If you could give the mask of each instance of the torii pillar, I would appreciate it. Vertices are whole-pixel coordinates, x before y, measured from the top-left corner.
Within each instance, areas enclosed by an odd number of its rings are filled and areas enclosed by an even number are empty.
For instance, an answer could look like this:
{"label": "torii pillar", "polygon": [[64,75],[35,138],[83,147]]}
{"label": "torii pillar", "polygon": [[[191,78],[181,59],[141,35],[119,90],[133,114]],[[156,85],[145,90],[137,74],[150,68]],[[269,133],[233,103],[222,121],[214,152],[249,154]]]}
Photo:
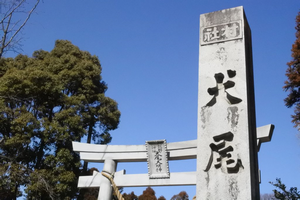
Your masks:
{"label": "torii pillar", "polygon": [[255,111],[252,56],[251,32],[242,6],[210,13],[200,15],[199,74],[198,103],[197,180],[197,200],[259,200],[259,182],[257,152]]}

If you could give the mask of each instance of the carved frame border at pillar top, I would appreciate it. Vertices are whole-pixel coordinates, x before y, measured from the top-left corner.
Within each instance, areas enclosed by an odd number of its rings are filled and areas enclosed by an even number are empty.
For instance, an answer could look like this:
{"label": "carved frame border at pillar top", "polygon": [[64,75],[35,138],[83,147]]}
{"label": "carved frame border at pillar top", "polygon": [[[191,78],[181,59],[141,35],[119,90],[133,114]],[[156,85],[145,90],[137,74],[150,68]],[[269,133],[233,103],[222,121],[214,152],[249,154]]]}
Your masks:
{"label": "carved frame border at pillar top", "polygon": [[241,19],[236,21],[232,21],[228,23],[217,24],[215,25],[200,28],[200,44],[201,46],[210,44],[215,43],[223,42],[232,40],[241,39],[243,38],[243,34],[242,23]]}

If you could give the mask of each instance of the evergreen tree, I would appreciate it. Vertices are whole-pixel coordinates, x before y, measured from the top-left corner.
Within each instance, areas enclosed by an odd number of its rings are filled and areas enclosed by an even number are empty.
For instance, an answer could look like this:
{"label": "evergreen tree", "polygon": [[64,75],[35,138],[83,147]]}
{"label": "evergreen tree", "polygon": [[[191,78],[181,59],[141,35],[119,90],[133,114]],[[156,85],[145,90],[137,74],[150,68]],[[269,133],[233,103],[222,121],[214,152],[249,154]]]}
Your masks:
{"label": "evergreen tree", "polygon": [[[285,184],[282,183],[280,179],[276,179],[276,183],[269,182],[271,183],[271,184],[277,188],[277,189],[273,190],[275,198],[277,199],[284,200],[299,200],[300,198],[300,191],[297,190],[297,187],[291,187],[288,191],[286,188]],[[277,190],[278,188],[280,190]]]}
{"label": "evergreen tree", "polygon": [[299,130],[300,130],[300,81],[300,12],[299,12],[296,18],[296,39],[292,47],[291,52],[292,50],[292,59],[291,61],[287,63],[288,67],[286,71],[286,75],[288,79],[289,80],[285,81],[284,89],[289,92],[288,96],[285,99],[285,103],[287,107],[290,107],[295,106],[294,110],[295,114],[293,115],[292,116],[292,121]]}
{"label": "evergreen tree", "polygon": [[110,142],[111,137],[109,132],[117,128],[119,121],[120,113],[115,101],[105,96],[107,86],[101,77],[101,66],[98,58],[85,51],[82,51],[68,41],[58,40],[51,52],[40,50],[33,53],[33,57],[20,55],[15,58],[1,58],[0,63],[0,171],[0,198],[14,199],[21,195],[20,186],[26,186],[27,199],[73,199],[78,192],[77,181],[79,174],[87,174],[87,163],[82,169],[78,154],[72,151],[72,141],[80,141],[85,136],[88,143],[92,142],[104,144]]}

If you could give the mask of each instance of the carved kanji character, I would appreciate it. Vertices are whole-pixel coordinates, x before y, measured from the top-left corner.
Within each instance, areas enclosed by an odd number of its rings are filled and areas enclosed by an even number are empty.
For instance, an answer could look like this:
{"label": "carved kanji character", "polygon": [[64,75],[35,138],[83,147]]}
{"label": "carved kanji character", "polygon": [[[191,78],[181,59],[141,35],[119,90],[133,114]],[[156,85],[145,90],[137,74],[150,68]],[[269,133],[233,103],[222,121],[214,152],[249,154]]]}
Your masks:
{"label": "carved kanji character", "polygon": [[[211,155],[206,168],[204,171],[206,172],[209,171],[214,162],[214,168],[218,169],[222,167],[222,160],[225,160],[227,171],[229,173],[236,173],[238,172],[240,167],[243,167],[241,160],[242,159],[233,159],[233,158],[232,154],[234,150],[232,146],[227,144],[227,143],[232,142],[232,141],[234,137],[233,133],[229,132],[227,132],[213,137],[213,140],[217,143],[212,143],[209,145],[211,149]],[[219,155],[218,157],[214,159],[214,152],[218,154]]]}
{"label": "carved kanji character", "polygon": [[205,42],[209,42],[216,39],[219,39],[220,37],[219,30],[218,32],[217,27],[212,27],[214,28],[208,28],[204,30],[203,35],[204,33],[203,41]]}
{"label": "carved kanji character", "polygon": [[[209,89],[207,90],[209,94],[215,96],[205,105],[208,106],[212,106],[216,103],[217,99],[216,97],[222,92],[225,93],[226,98],[230,104],[237,104],[241,102],[242,100],[242,99],[235,97],[229,94],[226,90],[235,86],[235,82],[231,81],[230,80],[224,83],[223,82],[224,78],[224,74],[222,73],[216,73],[214,77],[215,77],[216,82],[216,86],[211,88],[207,88]],[[232,70],[228,70],[227,73],[229,77],[229,78],[233,78],[236,74],[236,72]]]}
{"label": "carved kanji character", "polygon": [[227,25],[223,28],[222,29],[223,33],[222,31],[221,36],[225,36],[225,38],[233,38],[237,36],[237,31],[239,30],[239,26],[236,25],[236,23],[233,23],[231,27],[228,25]]}

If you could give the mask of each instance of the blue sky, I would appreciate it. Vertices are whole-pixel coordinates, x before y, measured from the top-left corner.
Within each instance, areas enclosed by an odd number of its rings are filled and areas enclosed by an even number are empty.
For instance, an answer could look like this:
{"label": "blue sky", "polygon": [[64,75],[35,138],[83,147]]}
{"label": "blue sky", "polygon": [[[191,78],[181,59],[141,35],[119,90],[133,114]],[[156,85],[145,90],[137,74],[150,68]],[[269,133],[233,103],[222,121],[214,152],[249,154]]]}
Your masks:
{"label": "blue sky", "polygon": [[[272,123],[276,126],[272,142],[263,144],[259,153],[259,166],[261,170],[262,182],[260,186],[262,193],[271,193],[274,188],[267,182],[274,181],[278,176],[288,187],[299,186],[300,174],[300,141],[297,130],[292,125],[290,116],[294,111],[285,107],[283,100],[287,95],[282,88],[286,79],[285,75],[286,63],[291,60],[291,46],[295,39],[295,18],[300,8],[299,0],[282,1],[278,0],[226,0],[217,0],[213,1],[203,0],[102,0],[95,1],[89,0],[84,1],[74,0],[53,0],[41,2],[36,11],[23,31],[23,54],[31,55],[35,50],[43,49],[49,51],[53,49],[55,40],[60,39],[68,40],[81,49],[98,56],[103,67],[102,78],[108,85],[107,95],[117,101],[122,114],[119,128],[112,132],[113,139],[111,144],[143,144],[148,140],[165,139],[169,142],[192,140],[197,138],[197,111],[199,20],[200,14],[206,13],[238,6],[243,6],[252,31],[257,127]],[[183,190],[187,191],[191,199],[195,194],[195,187],[181,187],[155,187],[158,196],[163,195],[168,199]],[[170,164],[170,171],[196,171],[196,161],[191,161],[175,162]],[[118,170],[126,169],[127,173],[147,173],[147,167],[146,163],[118,165]],[[125,192],[135,191],[139,196],[145,188],[126,188]],[[16,56],[12,52],[5,56]],[[103,165],[97,165],[101,171]]]}

